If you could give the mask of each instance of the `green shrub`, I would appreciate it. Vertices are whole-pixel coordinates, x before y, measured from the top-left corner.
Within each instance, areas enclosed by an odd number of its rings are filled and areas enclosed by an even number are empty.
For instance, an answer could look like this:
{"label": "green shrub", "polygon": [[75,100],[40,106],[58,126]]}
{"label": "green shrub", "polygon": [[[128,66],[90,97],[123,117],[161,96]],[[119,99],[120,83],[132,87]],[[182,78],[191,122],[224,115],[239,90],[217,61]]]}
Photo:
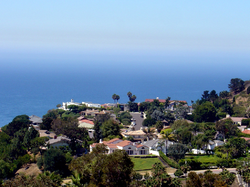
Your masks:
{"label": "green shrub", "polygon": [[242,119],[241,125],[244,125],[249,126],[250,124],[250,119]]}
{"label": "green shrub", "polygon": [[227,167],[227,168],[231,167],[235,167],[236,165],[236,163],[234,159],[221,159],[217,161],[216,165],[219,167]]}
{"label": "green shrub", "polygon": [[187,165],[189,165],[193,171],[194,170],[201,169],[201,164],[203,163],[197,160],[191,159],[189,160],[187,160]]}
{"label": "green shrub", "polygon": [[169,166],[179,169],[180,167],[180,165],[172,159],[168,158],[162,151],[159,151],[160,155],[160,156]]}
{"label": "green shrub", "polygon": [[183,174],[182,170],[178,169],[177,169],[174,174],[174,175],[178,177],[178,178],[183,175]]}

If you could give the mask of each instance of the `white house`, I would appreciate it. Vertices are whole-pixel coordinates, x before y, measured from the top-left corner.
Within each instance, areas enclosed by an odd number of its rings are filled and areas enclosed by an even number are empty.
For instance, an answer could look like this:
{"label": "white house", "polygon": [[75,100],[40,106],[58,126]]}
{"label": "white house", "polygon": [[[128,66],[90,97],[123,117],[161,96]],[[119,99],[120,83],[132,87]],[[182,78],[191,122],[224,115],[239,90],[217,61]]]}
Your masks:
{"label": "white house", "polygon": [[148,147],[149,147],[149,154],[153,154],[159,156],[159,151],[161,150],[166,156],[167,150],[167,149],[169,146],[174,144],[173,142],[164,140],[156,139],[155,140],[151,140],[141,143],[144,145]]}
{"label": "white house", "polygon": [[104,141],[99,143],[95,143],[90,145],[90,152],[92,152],[93,148],[97,146],[95,145],[102,144],[106,145],[107,150],[108,148],[107,154],[113,153],[116,150],[124,150],[130,155],[145,155],[149,154],[149,148],[146,146],[141,144],[137,144],[127,140],[122,140],[118,138],[116,138],[108,141]]}
{"label": "white house", "polygon": [[71,99],[71,101],[69,102],[64,102],[62,103],[62,107],[59,107],[64,110],[68,110],[67,107],[67,106],[71,105],[75,105],[79,106],[81,104],[73,101],[75,100]]}
{"label": "white house", "polygon": [[207,149],[210,150],[214,150],[215,147],[224,145],[224,142],[219,140],[214,140],[212,141],[210,140],[207,146]]}
{"label": "white house", "polygon": [[82,104],[87,105],[85,106],[90,107],[101,108],[101,104],[94,103],[90,102],[82,102]]}

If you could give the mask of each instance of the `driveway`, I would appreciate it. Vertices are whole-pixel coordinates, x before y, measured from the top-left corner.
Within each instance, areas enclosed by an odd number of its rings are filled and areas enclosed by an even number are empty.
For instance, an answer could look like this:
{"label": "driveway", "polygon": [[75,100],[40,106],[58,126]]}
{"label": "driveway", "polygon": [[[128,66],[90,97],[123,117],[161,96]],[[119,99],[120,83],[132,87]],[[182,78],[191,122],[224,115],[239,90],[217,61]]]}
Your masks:
{"label": "driveway", "polygon": [[142,117],[141,112],[130,112],[130,114],[136,121],[135,120],[136,125],[134,126],[135,130],[140,130],[140,129],[142,126],[142,124],[144,120],[143,115]]}

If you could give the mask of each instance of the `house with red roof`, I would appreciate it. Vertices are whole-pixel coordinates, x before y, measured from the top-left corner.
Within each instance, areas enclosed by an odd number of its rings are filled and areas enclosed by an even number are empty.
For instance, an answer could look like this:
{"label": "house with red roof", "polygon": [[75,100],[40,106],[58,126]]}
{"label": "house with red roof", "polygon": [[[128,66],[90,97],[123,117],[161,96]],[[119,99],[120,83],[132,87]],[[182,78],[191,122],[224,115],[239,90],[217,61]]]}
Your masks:
{"label": "house with red roof", "polygon": [[245,130],[241,132],[245,134],[250,134],[250,129],[245,129]]}
{"label": "house with red roof", "polygon": [[[176,105],[183,104],[183,105],[187,105],[187,102],[183,100],[170,100],[169,102],[169,106],[167,108],[171,110],[174,110]],[[157,97],[156,96],[156,100],[157,100],[161,103],[165,104],[166,100],[164,99],[160,99]],[[150,103],[154,101],[155,99],[145,99],[145,102],[150,102]]]}
{"label": "house with red roof", "polygon": [[116,138],[108,141],[104,141],[99,143],[94,143],[90,145],[90,152],[92,152],[93,148],[97,146],[95,145],[102,144],[106,145],[107,150],[108,148],[107,154],[113,153],[116,150],[124,150],[130,155],[145,155],[149,154],[149,148],[146,146],[141,144],[137,144],[127,140],[122,140],[118,138]]}
{"label": "house with red roof", "polygon": [[94,122],[85,118],[84,118],[80,120],[79,119],[79,123],[78,127],[80,128],[93,129],[94,127]]}

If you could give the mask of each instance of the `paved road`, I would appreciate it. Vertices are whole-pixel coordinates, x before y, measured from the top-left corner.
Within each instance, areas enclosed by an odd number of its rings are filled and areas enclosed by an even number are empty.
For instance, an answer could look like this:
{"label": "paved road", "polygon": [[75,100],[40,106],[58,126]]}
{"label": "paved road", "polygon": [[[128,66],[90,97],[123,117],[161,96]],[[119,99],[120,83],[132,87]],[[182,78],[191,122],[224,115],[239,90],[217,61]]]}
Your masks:
{"label": "paved road", "polygon": [[[193,171],[189,171],[187,174],[187,176],[189,172],[194,172],[198,174],[201,173],[203,173],[208,170],[191,170]],[[213,173],[218,174],[222,172],[222,169],[210,169]],[[232,172],[236,174],[236,168],[225,168],[230,172]],[[170,173],[168,174],[172,177],[176,177],[174,175],[174,173]]]}
{"label": "paved road", "polygon": [[142,128],[142,123],[144,120],[145,119],[141,116],[141,112],[130,112],[131,116],[136,120],[136,125],[134,126],[135,130],[140,130],[141,126]]}

